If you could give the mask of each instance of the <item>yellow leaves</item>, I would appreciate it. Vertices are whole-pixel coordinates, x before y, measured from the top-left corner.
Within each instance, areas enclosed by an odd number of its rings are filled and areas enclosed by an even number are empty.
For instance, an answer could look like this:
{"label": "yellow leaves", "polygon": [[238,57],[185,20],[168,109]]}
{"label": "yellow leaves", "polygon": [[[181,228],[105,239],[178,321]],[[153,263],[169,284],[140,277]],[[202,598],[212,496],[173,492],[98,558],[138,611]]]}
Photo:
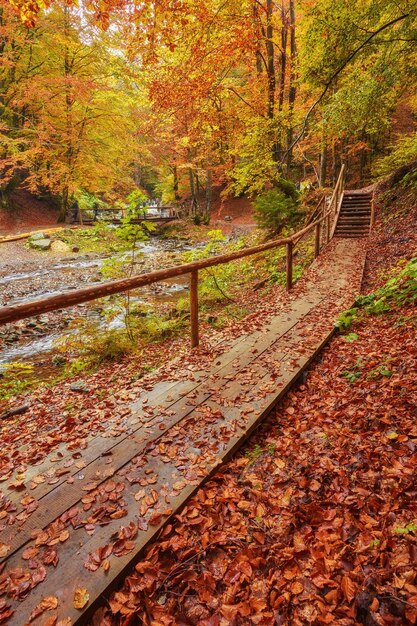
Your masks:
{"label": "yellow leaves", "polygon": [[89,593],[87,589],[83,587],[79,587],[75,590],[74,595],[73,606],[77,609],[83,609],[87,604],[90,598]]}

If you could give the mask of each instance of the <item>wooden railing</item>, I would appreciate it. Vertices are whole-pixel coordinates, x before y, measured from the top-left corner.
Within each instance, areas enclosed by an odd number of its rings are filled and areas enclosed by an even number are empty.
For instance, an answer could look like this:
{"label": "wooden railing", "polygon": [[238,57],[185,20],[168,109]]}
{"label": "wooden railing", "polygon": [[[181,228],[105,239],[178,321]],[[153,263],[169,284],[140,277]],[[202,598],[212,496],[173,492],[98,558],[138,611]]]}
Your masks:
{"label": "wooden railing", "polygon": [[111,295],[128,291],[179,276],[190,274],[190,302],[191,346],[195,347],[199,345],[198,298],[198,271],[272,250],[281,247],[286,247],[286,289],[291,290],[293,283],[293,258],[295,246],[300,242],[302,238],[314,231],[315,235],[315,258],[321,253],[323,239],[327,244],[330,239],[330,232],[334,230],[343,193],[344,175],[344,165],[327,208],[322,202],[319,217],[292,236],[272,241],[253,247],[173,267],[155,271],[125,279],[116,280],[25,303],[0,308],[0,325],[13,322],[41,314],[66,308]]}

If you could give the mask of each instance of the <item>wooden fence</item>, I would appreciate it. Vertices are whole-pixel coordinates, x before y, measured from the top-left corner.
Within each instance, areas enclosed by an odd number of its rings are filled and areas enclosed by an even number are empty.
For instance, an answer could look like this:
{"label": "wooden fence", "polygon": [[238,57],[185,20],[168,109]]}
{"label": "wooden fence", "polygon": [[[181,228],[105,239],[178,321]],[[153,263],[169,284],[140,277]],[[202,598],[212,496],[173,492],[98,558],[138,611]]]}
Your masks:
{"label": "wooden fence", "polygon": [[314,231],[315,235],[315,258],[319,255],[324,243],[328,243],[333,235],[338,217],[343,196],[345,167],[343,164],[337,182],[327,206],[323,197],[314,213],[318,216],[301,230],[289,237],[275,240],[253,247],[169,268],[151,272],[125,279],[116,280],[25,303],[3,307],[0,311],[0,325],[16,321],[49,312],[69,307],[118,293],[125,292],[168,279],[184,275],[190,274],[190,310],[191,332],[191,348],[199,345],[198,298],[198,271],[220,265],[281,247],[286,247],[286,289],[290,290],[293,284],[293,257],[295,248],[302,238]]}

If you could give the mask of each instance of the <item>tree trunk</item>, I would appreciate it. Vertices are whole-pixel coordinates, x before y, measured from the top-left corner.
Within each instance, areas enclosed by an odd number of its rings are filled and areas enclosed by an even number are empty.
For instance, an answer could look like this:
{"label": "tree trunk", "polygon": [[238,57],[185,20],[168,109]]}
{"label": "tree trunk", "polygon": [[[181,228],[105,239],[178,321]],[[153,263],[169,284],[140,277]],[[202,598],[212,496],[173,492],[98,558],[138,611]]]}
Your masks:
{"label": "tree trunk", "polygon": [[320,166],[319,183],[320,187],[325,187],[326,183],[327,163],[327,145],[325,141],[325,139],[322,143],[322,148],[320,158]]}
{"label": "tree trunk", "polygon": [[206,176],[207,176],[206,187],[206,196],[205,217],[209,220],[211,212],[212,198],[212,171],[211,169],[207,169]]}
{"label": "tree trunk", "polygon": [[287,24],[285,10],[284,0],[282,0],[281,9],[281,53],[280,57],[281,61],[280,73],[279,86],[279,93],[278,108],[281,113],[283,109],[285,90],[285,85],[287,65],[287,39],[288,41]]}
{"label": "tree trunk", "polygon": [[296,97],[295,70],[297,50],[296,46],[295,17],[295,4],[294,0],[289,0],[290,30],[290,81],[288,97],[289,113],[289,125],[287,137],[287,173],[290,169],[292,161],[292,150],[291,146],[293,142],[293,114]]}
{"label": "tree trunk", "polygon": [[176,165],[175,164],[172,168],[173,176],[173,185],[174,197],[176,202],[179,202],[180,198],[179,193],[179,185],[178,174],[178,170]]}
{"label": "tree trunk", "polygon": [[63,190],[62,193],[61,204],[58,216],[58,223],[64,223],[66,220],[67,215],[68,211],[69,197],[69,190],[67,185]]}
{"label": "tree trunk", "polygon": [[267,16],[266,41],[267,62],[268,80],[268,98],[267,115],[269,119],[273,119],[274,115],[275,103],[276,75],[275,74],[274,49],[273,38],[273,27],[272,23],[273,11],[273,0],[267,0],[266,6]]}

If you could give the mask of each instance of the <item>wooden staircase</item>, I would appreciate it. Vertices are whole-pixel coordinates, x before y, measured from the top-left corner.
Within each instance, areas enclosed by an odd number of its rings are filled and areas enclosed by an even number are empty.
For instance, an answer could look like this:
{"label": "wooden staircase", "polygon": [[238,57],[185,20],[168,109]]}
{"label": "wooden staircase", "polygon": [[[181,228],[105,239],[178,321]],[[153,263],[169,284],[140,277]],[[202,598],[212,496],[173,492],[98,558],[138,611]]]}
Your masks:
{"label": "wooden staircase", "polygon": [[372,193],[363,192],[345,191],[343,197],[339,214],[334,234],[337,237],[345,237],[354,238],[363,237],[368,235],[371,227],[373,195]]}

